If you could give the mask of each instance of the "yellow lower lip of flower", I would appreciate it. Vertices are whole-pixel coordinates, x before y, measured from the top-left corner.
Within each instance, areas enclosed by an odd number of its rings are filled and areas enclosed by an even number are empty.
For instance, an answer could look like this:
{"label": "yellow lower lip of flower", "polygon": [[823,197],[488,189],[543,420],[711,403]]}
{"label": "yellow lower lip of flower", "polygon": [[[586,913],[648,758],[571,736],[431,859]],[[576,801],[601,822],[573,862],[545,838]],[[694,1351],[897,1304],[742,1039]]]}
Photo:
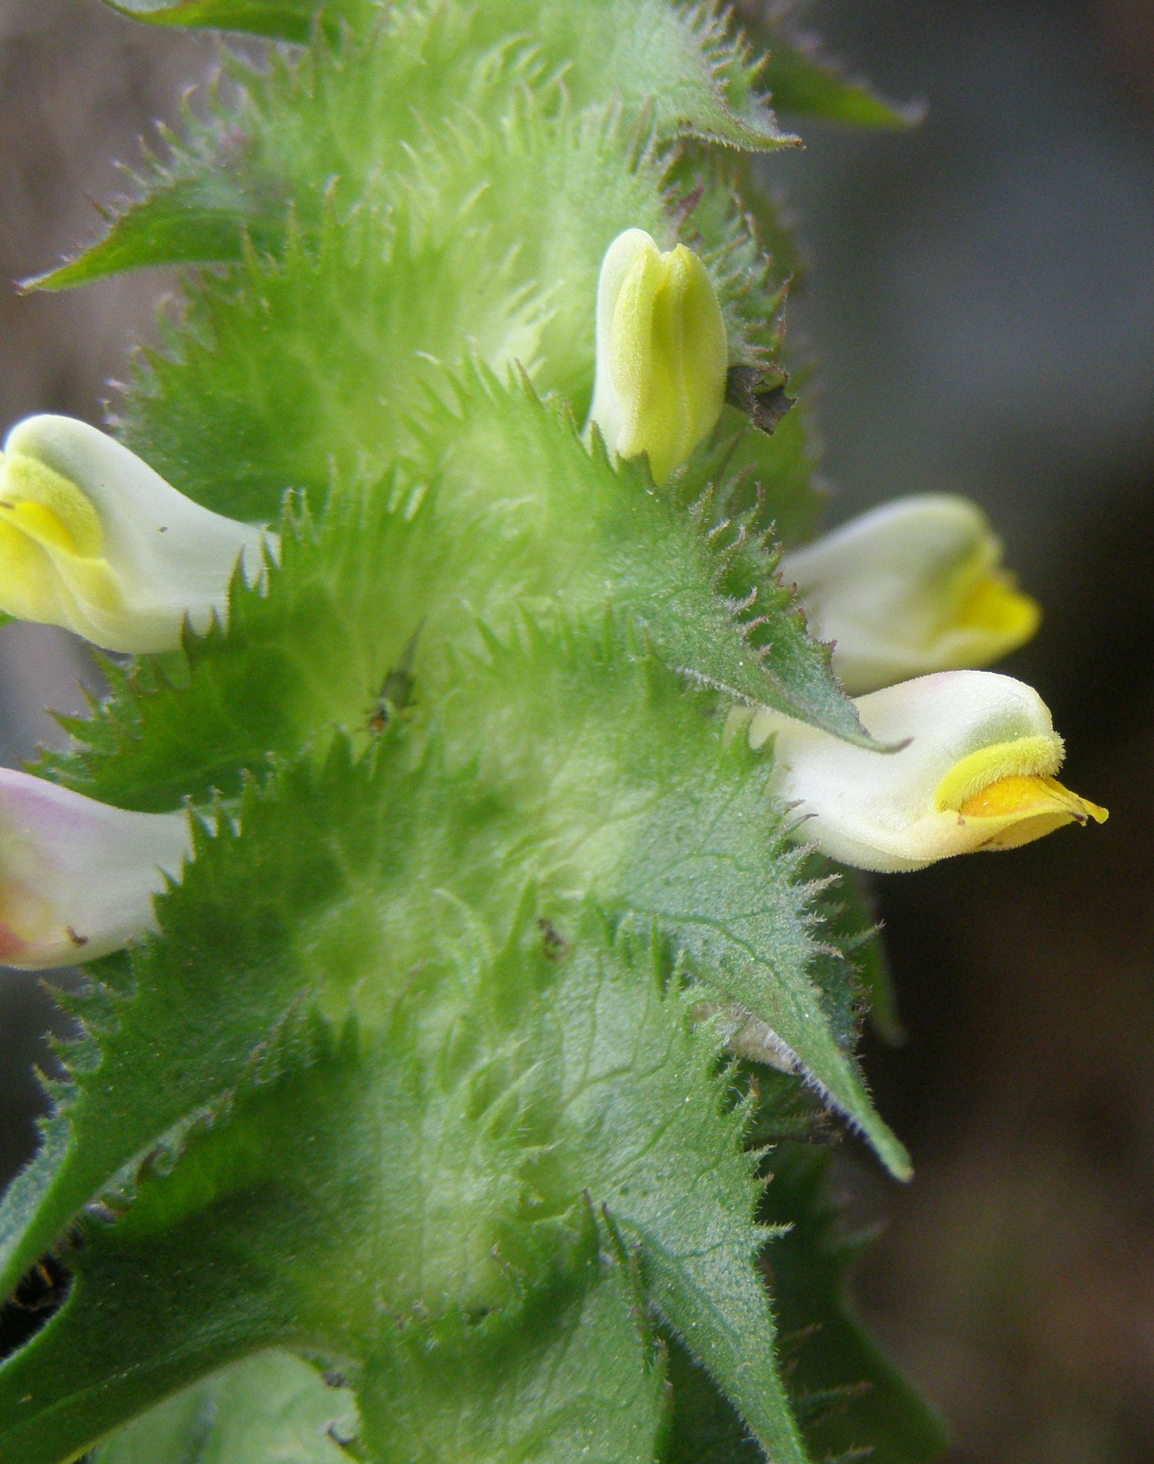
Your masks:
{"label": "yellow lower lip of flower", "polygon": [[13,452],[4,459],[4,488],[0,498],[0,518],[32,540],[52,549],[83,558],[95,558],[103,553],[103,534],[99,515],[88,497],[73,483],[38,460]]}
{"label": "yellow lower lip of flower", "polygon": [[87,622],[77,608],[82,605],[112,612],[122,604],[122,594],[106,559],[77,556],[60,542],[68,537],[64,528],[55,543],[46,533],[31,534],[23,530],[29,514],[15,515],[0,505],[0,610],[22,620],[61,625],[83,633]]}
{"label": "yellow lower lip of flower", "polygon": [[108,562],[102,557],[103,535],[100,520],[91,502],[73,483],[36,460],[11,452],[4,460],[4,485],[0,500],[0,609],[20,619],[59,624],[82,631],[87,621],[76,609],[82,605],[109,611],[118,607],[122,598]]}
{"label": "yellow lower lip of flower", "polygon": [[12,502],[0,499],[0,519],[8,531],[20,534],[34,543],[75,556],[79,554],[76,538],[62,518],[45,504],[31,501]]}
{"label": "yellow lower lip of flower", "polygon": [[996,827],[976,847],[992,850],[1017,848],[1072,822],[1085,824],[1091,819],[1102,824],[1108,817],[1108,811],[1073,793],[1052,777],[1012,776],[993,782],[969,798],[958,810],[959,818],[965,820],[988,820]]}
{"label": "yellow lower lip of flower", "polygon": [[981,632],[995,638],[1003,650],[1007,651],[1025,643],[1035,634],[1041,619],[1040,605],[1033,598],[1017,590],[1010,576],[997,572],[988,572],[967,588],[955,610],[954,623],[956,627]]}
{"label": "yellow lower lip of flower", "polygon": [[30,957],[54,928],[52,908],[48,901],[37,895],[23,883],[9,876],[0,885],[0,964],[17,963],[27,964]]}
{"label": "yellow lower lip of flower", "polygon": [[109,610],[118,606],[121,596],[107,561],[102,557],[103,534],[100,520],[91,502],[75,485],[37,460],[12,452],[3,459],[3,490],[0,494],[0,610],[20,619],[60,624],[72,629],[83,629],[84,617],[77,615],[77,606],[83,604]]}

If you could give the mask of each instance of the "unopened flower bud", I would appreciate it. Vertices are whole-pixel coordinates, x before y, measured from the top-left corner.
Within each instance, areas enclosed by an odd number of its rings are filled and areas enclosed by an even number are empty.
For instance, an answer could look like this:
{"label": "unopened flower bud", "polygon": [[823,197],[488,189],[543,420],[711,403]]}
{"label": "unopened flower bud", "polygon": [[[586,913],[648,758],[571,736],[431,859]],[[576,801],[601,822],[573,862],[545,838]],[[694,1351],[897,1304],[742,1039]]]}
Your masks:
{"label": "unopened flower bud", "polygon": [[251,578],[261,572],[263,539],[275,549],[276,537],[207,510],[175,490],[137,456],[103,432],[72,418],[43,415],[24,420],[9,432],[0,461],[0,610],[18,618],[63,626],[108,650],[141,653],[178,648],[185,619],[197,630],[206,630],[214,614],[224,618],[230,577],[240,561]]}
{"label": "unopened flower bud", "polygon": [[1011,578],[1000,569],[1001,545],[978,507],[960,496],[920,495],[902,498],[860,516],[808,546],[782,556],[781,577],[796,584],[813,634],[834,642],[833,665],[845,689],[854,696],[937,670],[984,666],[1028,640],[1037,628],[1040,613],[1035,601],[1015,589]]}
{"label": "unopened flower bud", "polygon": [[18,771],[0,768],[0,965],[29,969],[60,967],[92,959],[120,948],[155,927],[152,897],[164,888],[166,875],[177,876],[190,843],[188,818],[185,813],[153,814],[121,810]]}
{"label": "unopened flower bud", "polygon": [[723,405],[728,357],[725,327],[714,285],[702,261],[683,244],[663,253],[648,233],[632,228],[617,236],[604,257],[598,288],[596,330],[596,374],[590,422],[596,424],[610,452],[624,459],[647,453],[654,482],[661,484],[680,466],[715,425]]}
{"label": "unopened flower bud", "polygon": [[987,672],[961,670],[922,677],[863,696],[855,701],[864,725],[880,743],[905,745],[890,753],[865,750],[776,712],[758,711],[749,725],[750,742],[756,748],[772,738],[777,792],[800,817],[794,836],[839,862],[876,871],[912,870],[957,853],[1015,848],[1071,822],[1104,821],[1108,812],[1068,791],[1055,778],[1065,751],[1044,703],[1032,688],[1011,678]]}

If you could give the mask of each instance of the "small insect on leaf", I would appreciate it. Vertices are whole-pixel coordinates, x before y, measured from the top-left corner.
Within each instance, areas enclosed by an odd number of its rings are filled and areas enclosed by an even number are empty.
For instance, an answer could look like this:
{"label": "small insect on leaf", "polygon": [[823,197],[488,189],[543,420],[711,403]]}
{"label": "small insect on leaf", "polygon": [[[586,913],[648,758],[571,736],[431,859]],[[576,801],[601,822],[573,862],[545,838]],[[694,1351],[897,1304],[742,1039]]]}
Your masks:
{"label": "small insect on leaf", "polygon": [[387,672],[368,718],[368,729],[376,735],[380,735],[389,723],[412,705],[414,682],[412,667],[417,645],[423,626],[423,621],[413,633],[406,645],[397,664]]}

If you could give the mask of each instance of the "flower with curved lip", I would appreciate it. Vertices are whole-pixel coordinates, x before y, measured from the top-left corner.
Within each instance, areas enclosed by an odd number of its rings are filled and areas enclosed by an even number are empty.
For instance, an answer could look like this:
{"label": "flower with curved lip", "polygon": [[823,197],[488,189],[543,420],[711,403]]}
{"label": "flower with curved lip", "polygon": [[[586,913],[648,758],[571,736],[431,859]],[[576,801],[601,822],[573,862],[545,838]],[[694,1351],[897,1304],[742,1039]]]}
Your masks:
{"label": "flower with curved lip", "polygon": [[165,875],[176,877],[190,846],[189,822],[186,813],[154,814],[121,810],[22,772],[0,768],[0,964],[29,970],[64,966],[106,955],[155,927],[152,897],[165,887]]}
{"label": "flower with curved lip", "polygon": [[713,282],[702,261],[683,244],[663,253],[648,233],[635,227],[619,235],[607,249],[599,279],[596,315],[596,372],[590,423],[596,423],[610,453],[628,459],[647,452],[654,482],[663,483],[690,455],[716,423],[724,402],[728,352],[725,327]]}
{"label": "flower with curved lip", "polygon": [[777,792],[802,815],[794,835],[837,861],[875,871],[913,870],[957,853],[1015,848],[1070,822],[1104,821],[1108,812],[1070,792],[1054,779],[1065,752],[1045,704],[1032,688],[1011,678],[986,671],[940,672],[874,692],[855,701],[864,724],[879,742],[905,744],[890,753],[866,750],[775,712],[758,711],[749,724],[750,743],[757,748],[772,738]]}
{"label": "flower with curved lip", "polygon": [[139,653],[178,648],[186,616],[195,630],[205,630],[214,615],[225,616],[230,577],[240,561],[251,578],[260,573],[264,540],[275,551],[276,537],[209,511],[178,492],[131,451],[94,427],[69,417],[42,415],[26,419],[9,431],[0,460],[0,609],[18,618],[63,626],[108,650]]}
{"label": "flower with curved lip", "polygon": [[860,516],[804,548],[782,555],[780,576],[796,584],[813,634],[834,642],[833,666],[846,690],[853,696],[936,670],[984,666],[1030,639],[1041,616],[1036,601],[1016,590],[1010,577],[1000,569],[1001,545],[978,506],[960,496],[928,494],[902,498]]}

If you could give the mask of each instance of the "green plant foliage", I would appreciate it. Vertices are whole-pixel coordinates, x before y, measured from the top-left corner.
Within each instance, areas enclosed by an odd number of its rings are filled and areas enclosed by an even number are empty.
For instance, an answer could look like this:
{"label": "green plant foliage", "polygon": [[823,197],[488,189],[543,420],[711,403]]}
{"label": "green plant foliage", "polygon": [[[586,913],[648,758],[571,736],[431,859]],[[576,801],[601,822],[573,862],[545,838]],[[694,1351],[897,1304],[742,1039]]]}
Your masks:
{"label": "green plant foliage", "polygon": [[[538,882],[542,918],[565,925],[563,891],[594,888],[605,905],[659,920],[700,979],[743,1004],[777,1033],[814,1084],[871,1137],[890,1166],[905,1173],[905,1155],[873,1111],[851,1061],[838,1046],[809,968],[820,958],[806,924],[796,855],[772,857],[776,832],[765,789],[766,762],[742,747],[719,748],[710,697],[688,698],[676,678],[652,661],[622,659],[619,640],[537,632],[513,648],[494,646],[469,698],[446,696],[442,726],[428,745],[404,728],[381,738],[368,757],[354,764],[342,738],[318,773],[302,762],[246,796],[238,811],[244,839],[222,821],[215,839],[202,835],[196,861],[161,906],[167,941],[136,955],[130,984],[115,977],[107,999],[80,1014],[100,1039],[99,1063],[80,1062],[68,1112],[81,1142],[49,1170],[39,1211],[8,1259],[6,1273],[13,1283],[74,1212],[137,1155],[238,1082],[266,1033],[277,1032],[302,1001],[316,1001],[330,1014],[386,1015],[413,963],[431,957],[431,932],[480,936],[497,941],[519,907],[526,879]],[[543,746],[514,735],[525,715],[552,732]],[[654,729],[649,746],[621,734],[643,716]],[[478,748],[473,729],[481,712],[490,738]],[[510,845],[519,849],[517,862],[501,858]],[[11,1224],[0,1207],[0,1236]]]}
{"label": "green plant foliage", "polygon": [[[772,764],[731,725],[734,706],[768,706],[871,746],[776,568],[780,534],[803,534],[816,509],[805,412],[778,364],[785,283],[736,193],[737,152],[789,146],[757,88],[757,66],[733,27],[705,5],[540,0],[304,3],[300,0],[122,0],[113,8],[153,24],[215,27],[273,38],[262,61],[222,60],[231,82],[149,160],[102,242],[38,282],[53,289],[150,263],[193,262],[159,348],[140,360],[120,411],[120,436],[177,488],[220,513],[277,527],[258,580],[236,579],[216,624],[161,656],[105,661],[109,689],[37,771],[79,792],[145,814],[189,809],[190,858],[156,903],[157,930],[91,966],[39,1156],[0,1204],[0,1293],[52,1250],[71,1278],[64,1304],[0,1369],[0,1464],[63,1464],[92,1449],[97,1464],[532,1464],[814,1462],[844,1444],[814,1395],[869,1382],[878,1401],[852,1412],[885,1464],[916,1464],[930,1425],[840,1309],[843,1259],[791,1143],[856,1129],[895,1176],[909,1160],[872,1105],[853,1053],[868,997],[883,992],[857,895],[790,840],[790,813],[772,797]],[[694,456],[658,487],[644,458],[619,464],[585,421],[593,391],[597,278],[607,244],[629,226],[696,249],[715,284],[729,336],[732,404]],[[777,1337],[809,1316],[825,1330],[782,1367]],[[801,89],[809,73],[787,51],[778,68]]]}
{"label": "green plant foliage", "polygon": [[[137,1172],[132,1202],[116,1222],[86,1221],[74,1258],[74,1296],[0,1378],[0,1459],[50,1460],[89,1443],[112,1422],[232,1354],[284,1342],[336,1359],[356,1358],[365,1444],[381,1458],[460,1458],[450,1440],[473,1437],[471,1420],[555,1439],[558,1410],[597,1419],[609,1457],[648,1458],[660,1413],[659,1351],[643,1332],[629,1343],[646,1310],[628,1295],[635,1286],[693,1346],[774,1458],[801,1459],[771,1363],[769,1307],[752,1262],[765,1234],[748,1217],[756,1188],[752,1159],[741,1150],[742,1111],[724,1105],[724,1081],[714,1072],[715,1035],[689,1023],[690,999],[670,981],[660,949],[622,933],[598,954],[599,921],[579,918],[564,952],[542,939],[539,917],[525,921],[505,948],[461,978],[449,1008],[443,980],[408,989],[378,1032],[350,1031],[338,1042],[291,1016],[214,1123],[185,1135],[180,1156],[152,1154]],[[558,1347],[577,1379],[589,1373],[572,1350],[606,1308],[638,1375],[613,1423],[566,1387],[505,1383],[501,1372],[555,1372],[540,1350]],[[443,1381],[462,1368],[476,1368],[480,1387],[455,1394]],[[649,1392],[649,1442],[625,1444],[639,1437],[638,1399]],[[140,1286],[154,1294],[150,1327],[137,1319]],[[546,1457],[572,1458],[567,1438],[551,1443]],[[588,1291],[608,1286],[609,1298],[589,1313]],[[436,1411],[418,1406],[422,1389],[441,1400]],[[105,1372],[110,1347],[120,1361],[114,1377]],[[529,1398],[539,1399],[544,1417],[528,1416]]]}
{"label": "green plant foliage", "polygon": [[[238,794],[247,768],[272,751],[291,758],[304,745],[343,731],[364,746],[378,689],[415,635],[413,666],[427,708],[455,681],[459,653],[481,645],[476,616],[498,634],[559,594],[569,611],[595,615],[603,604],[607,572],[620,584],[617,606],[632,611],[657,655],[690,682],[720,688],[745,701],[769,704],[857,740],[863,737],[856,716],[833,682],[825,649],[807,638],[800,614],[774,576],[775,553],[746,532],[747,513],[722,518],[707,537],[701,530],[709,499],[685,509],[671,496],[654,494],[639,471],[614,472],[602,453],[591,459],[568,420],[520,388],[506,391],[473,372],[466,384],[454,384],[451,443],[436,438],[449,412],[438,404],[416,435],[421,439],[386,481],[332,500],[317,530],[291,507],[282,524],[282,557],[261,589],[234,589],[230,633],[188,638],[185,655],[126,674],[108,667],[119,695],[67,726],[81,741],[75,753],[48,756],[46,766],[79,791],[125,806],[156,810],[178,806],[182,795]],[[501,470],[512,452],[526,477],[513,495]],[[340,643],[341,658],[327,661],[326,648]]]}
{"label": "green plant foliage", "polygon": [[786,1230],[768,1256],[783,1339],[784,1366],[809,1448],[816,1459],[852,1457],[856,1451],[869,1449],[868,1458],[878,1464],[922,1464],[939,1456],[949,1442],[941,1421],[866,1335],[845,1300],[845,1276],[869,1236],[847,1235],[836,1205],[828,1193],[829,1151],[793,1144],[776,1151],[761,1213]]}
{"label": "green plant foliage", "polygon": [[[845,1275],[868,1237],[846,1236],[838,1209],[827,1193],[828,1148],[790,1142],[775,1148],[762,1213],[781,1229],[768,1254],[780,1336],[784,1374],[809,1457],[824,1464],[867,1459],[878,1464],[923,1464],[939,1456],[948,1442],[942,1423],[863,1332],[844,1301]],[[672,1347],[669,1360],[674,1405],[670,1428],[671,1447],[664,1464],[757,1464],[760,1455],[734,1409],[705,1372],[679,1347]]]}
{"label": "green plant foliage", "polygon": [[[467,6],[456,0],[393,9],[371,0],[344,0],[319,12],[324,19],[309,54],[278,65],[268,86],[246,76],[249,103],[218,127],[192,126],[189,142],[173,140],[170,162],[151,162],[138,181],[141,196],[127,205],[104,240],[75,261],[32,282],[42,288],[66,288],[121,269],[162,262],[239,260],[246,238],[270,241],[285,237],[284,197],[290,197],[306,230],[316,225],[326,196],[343,208],[360,201],[366,174],[377,169],[384,180],[433,120],[449,119],[471,130],[478,102],[496,76],[545,83],[550,111],[565,103],[579,112],[609,98],[627,123],[663,143],[683,134],[759,151],[797,144],[798,138],[782,134],[753,88],[753,66],[705,7],[680,8],[661,0],[637,0],[629,6],[591,0],[579,10],[508,0],[498,6]],[[300,0],[212,0],[174,5],[161,2],[117,7],[160,23],[208,25],[305,40],[313,6]],[[555,197],[580,203],[581,180],[574,177]],[[493,145],[491,106],[481,136]],[[598,197],[597,217],[603,227],[611,220]]]}

